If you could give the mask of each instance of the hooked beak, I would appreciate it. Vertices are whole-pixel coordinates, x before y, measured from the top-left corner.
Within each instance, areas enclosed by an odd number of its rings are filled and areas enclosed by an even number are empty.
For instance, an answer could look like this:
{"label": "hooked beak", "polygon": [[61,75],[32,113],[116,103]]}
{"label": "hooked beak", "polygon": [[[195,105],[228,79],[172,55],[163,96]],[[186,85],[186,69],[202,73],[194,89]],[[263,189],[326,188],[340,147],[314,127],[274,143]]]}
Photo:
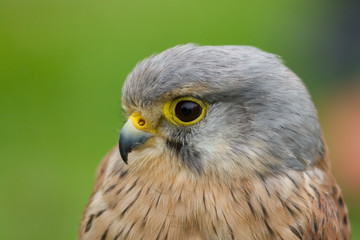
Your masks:
{"label": "hooked beak", "polygon": [[128,158],[128,154],[133,150],[140,147],[142,145],[146,142],[146,140],[153,136],[151,133],[140,130],[134,126],[134,124],[131,117],[130,117],[128,121],[126,122],[121,131],[119,142],[119,146],[120,154],[124,162],[127,164]]}

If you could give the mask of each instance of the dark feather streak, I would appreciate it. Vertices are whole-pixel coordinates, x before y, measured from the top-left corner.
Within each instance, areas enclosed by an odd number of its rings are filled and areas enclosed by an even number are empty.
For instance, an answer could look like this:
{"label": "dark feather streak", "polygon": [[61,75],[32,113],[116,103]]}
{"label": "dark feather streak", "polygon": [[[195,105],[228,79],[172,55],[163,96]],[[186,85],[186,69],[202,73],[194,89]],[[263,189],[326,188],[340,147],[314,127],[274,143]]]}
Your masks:
{"label": "dark feather streak", "polygon": [[126,194],[130,192],[136,185],[138,181],[139,178],[137,178],[132,185],[127,191],[126,189]]}
{"label": "dark feather streak", "polygon": [[344,202],[341,195],[340,197],[339,195],[338,202],[340,207],[343,207],[344,206]]}
{"label": "dark feather streak", "polygon": [[134,200],[131,202],[129,204],[121,213],[119,217],[121,219],[124,215],[134,204],[138,198],[141,192],[141,189],[137,194]]}
{"label": "dark feather streak", "polygon": [[94,217],[94,214],[91,214],[89,217],[89,219],[86,225],[85,233],[86,231],[87,233],[90,229],[91,228]]}
{"label": "dark feather streak", "polygon": [[318,229],[318,224],[314,216],[313,221],[313,232],[316,233],[317,233]]}
{"label": "dark feather streak", "polygon": [[116,184],[114,184],[112,185],[105,190],[104,194],[107,194],[108,193],[115,188]]}
{"label": "dark feather streak", "polygon": [[151,205],[148,210],[142,222],[142,227],[144,227],[146,223],[148,215],[152,207],[152,205]]}
{"label": "dark feather streak", "polygon": [[100,211],[96,214],[95,218],[96,217],[97,218],[101,216],[106,210],[107,209],[104,209]]}
{"label": "dark feather streak", "polygon": [[247,201],[247,203],[249,207],[252,214],[253,215],[255,215],[255,211],[254,211],[253,207],[249,201]]}
{"label": "dark feather streak", "polygon": [[216,236],[217,236],[217,232],[213,222],[212,223],[212,227]]}
{"label": "dark feather streak", "polygon": [[164,221],[157,236],[156,240],[159,240],[160,238],[160,236],[163,230],[165,225],[165,221]]}
{"label": "dark feather streak", "polygon": [[302,239],[302,236],[298,230],[294,227],[290,225],[289,226],[290,230],[300,239]]}
{"label": "dark feather streak", "polygon": [[101,240],[105,240],[109,229],[108,227],[105,232],[103,234],[101,238]]}
{"label": "dark feather streak", "polygon": [[264,222],[269,232],[272,237],[272,239],[275,235],[275,233],[272,228],[271,229],[266,220]]}
{"label": "dark feather streak", "polygon": [[228,228],[231,235],[231,239],[234,240],[235,239],[233,231],[227,220],[226,216],[222,210],[222,213]]}
{"label": "dark feather streak", "polygon": [[119,177],[120,178],[122,178],[128,174],[128,170],[124,170],[123,173],[122,171]]}

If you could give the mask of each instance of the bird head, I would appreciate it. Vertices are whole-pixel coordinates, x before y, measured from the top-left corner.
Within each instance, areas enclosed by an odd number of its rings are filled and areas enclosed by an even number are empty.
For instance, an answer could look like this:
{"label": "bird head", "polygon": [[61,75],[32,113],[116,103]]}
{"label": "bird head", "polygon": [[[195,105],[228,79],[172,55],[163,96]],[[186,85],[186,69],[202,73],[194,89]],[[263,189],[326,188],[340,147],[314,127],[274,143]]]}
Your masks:
{"label": "bird head", "polygon": [[272,174],[289,169],[303,170],[316,163],[324,153],[324,144],[316,110],[306,89],[301,80],[283,64],[278,57],[253,47],[245,46],[198,46],[189,44],[175,47],[141,61],[128,76],[124,84],[122,94],[122,104],[128,119],[121,132],[119,146],[122,159],[133,167],[153,169],[165,164],[199,175],[204,174],[225,174],[235,176],[249,177],[255,174]]}

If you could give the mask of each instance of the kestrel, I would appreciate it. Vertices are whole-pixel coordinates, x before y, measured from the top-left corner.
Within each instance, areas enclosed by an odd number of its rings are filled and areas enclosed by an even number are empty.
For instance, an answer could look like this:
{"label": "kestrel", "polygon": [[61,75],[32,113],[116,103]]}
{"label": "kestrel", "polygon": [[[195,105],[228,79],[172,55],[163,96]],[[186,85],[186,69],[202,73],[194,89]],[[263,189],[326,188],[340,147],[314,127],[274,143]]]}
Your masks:
{"label": "kestrel", "polygon": [[302,81],[276,56],[248,46],[198,46],[190,44],[172,48],[141,61],[128,76],[122,89],[122,104],[128,119],[121,132],[119,146],[113,149],[100,164],[93,193],[83,215],[78,238],[84,240],[151,239],[227,239],[255,240],[270,239],[350,239],[350,228],[347,208],[340,189],[330,170],[330,165],[316,110]]}

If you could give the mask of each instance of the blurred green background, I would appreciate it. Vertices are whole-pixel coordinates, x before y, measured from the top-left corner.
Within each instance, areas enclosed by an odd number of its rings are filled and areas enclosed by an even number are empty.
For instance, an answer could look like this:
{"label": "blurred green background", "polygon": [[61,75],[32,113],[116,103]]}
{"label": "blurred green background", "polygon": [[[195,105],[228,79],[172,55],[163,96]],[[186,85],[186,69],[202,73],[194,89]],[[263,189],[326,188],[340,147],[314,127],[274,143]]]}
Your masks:
{"label": "blurred green background", "polygon": [[124,121],[121,112],[120,94],[123,81],[138,61],[154,53],[176,45],[191,42],[207,45],[252,45],[281,56],[287,65],[304,80],[319,111],[320,117],[329,146],[335,173],[344,191],[350,210],[354,239],[360,239],[360,137],[360,99],[360,30],[360,1],[287,1],[195,1],[95,0],[0,0],[0,189],[0,239],[76,239],[79,221],[92,189],[95,170],[99,162],[109,149],[117,143],[119,132]]}

